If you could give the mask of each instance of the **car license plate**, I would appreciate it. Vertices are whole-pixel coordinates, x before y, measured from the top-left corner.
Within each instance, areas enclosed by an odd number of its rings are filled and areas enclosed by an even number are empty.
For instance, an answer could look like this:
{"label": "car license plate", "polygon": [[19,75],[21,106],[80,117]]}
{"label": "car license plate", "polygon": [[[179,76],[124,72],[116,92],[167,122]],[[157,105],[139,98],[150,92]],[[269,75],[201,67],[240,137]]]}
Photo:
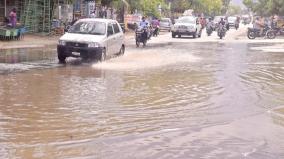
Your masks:
{"label": "car license plate", "polygon": [[80,56],[80,52],[72,52],[72,55],[79,56]]}

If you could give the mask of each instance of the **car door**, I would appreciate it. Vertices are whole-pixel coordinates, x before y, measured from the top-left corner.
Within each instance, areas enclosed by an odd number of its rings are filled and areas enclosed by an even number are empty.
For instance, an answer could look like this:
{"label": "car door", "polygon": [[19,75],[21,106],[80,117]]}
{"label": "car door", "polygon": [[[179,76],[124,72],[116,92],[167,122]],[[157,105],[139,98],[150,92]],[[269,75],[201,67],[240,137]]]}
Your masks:
{"label": "car door", "polygon": [[115,45],[114,47],[115,43],[114,45],[115,41],[115,36],[112,23],[108,23],[107,26],[107,43],[106,41],[107,45],[107,54],[109,55],[113,55],[115,52]]}
{"label": "car door", "polygon": [[124,38],[123,37],[123,33],[121,29],[121,28],[117,22],[113,22],[113,26],[115,35],[114,34],[115,38],[115,53],[118,53],[120,50],[122,46]]}

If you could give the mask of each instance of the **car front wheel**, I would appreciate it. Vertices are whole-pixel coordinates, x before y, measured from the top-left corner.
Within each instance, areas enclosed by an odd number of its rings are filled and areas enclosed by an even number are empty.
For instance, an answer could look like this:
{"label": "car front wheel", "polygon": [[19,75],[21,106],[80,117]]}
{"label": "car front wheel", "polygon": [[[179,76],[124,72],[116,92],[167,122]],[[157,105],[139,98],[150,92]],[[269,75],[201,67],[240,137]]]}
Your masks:
{"label": "car front wheel", "polygon": [[197,35],[196,31],[194,34],[193,32],[193,38],[196,38],[196,33]]}
{"label": "car front wheel", "polygon": [[104,48],[99,55],[98,58],[99,61],[102,62],[106,60],[106,49]]}
{"label": "car front wheel", "polygon": [[65,64],[66,63],[66,59],[67,57],[63,55],[59,54],[58,53],[58,57],[59,63],[61,63]]}
{"label": "car front wheel", "polygon": [[125,51],[125,47],[126,46],[122,45],[120,50],[119,55],[124,55]]}

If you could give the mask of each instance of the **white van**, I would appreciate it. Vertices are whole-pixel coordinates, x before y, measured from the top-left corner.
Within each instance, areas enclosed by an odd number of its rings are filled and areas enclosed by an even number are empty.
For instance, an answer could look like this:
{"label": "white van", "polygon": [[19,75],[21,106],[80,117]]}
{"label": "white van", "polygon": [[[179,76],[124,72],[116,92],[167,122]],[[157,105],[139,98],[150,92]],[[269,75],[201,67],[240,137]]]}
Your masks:
{"label": "white van", "polygon": [[71,27],[67,33],[60,37],[57,47],[58,58],[60,63],[65,63],[66,57],[80,57],[83,59],[96,59],[100,61],[104,61],[108,57],[115,55],[123,55],[125,50],[124,35],[123,31],[120,25],[117,21],[109,19],[100,19],[93,18],[89,19],[83,19],[79,20]]}

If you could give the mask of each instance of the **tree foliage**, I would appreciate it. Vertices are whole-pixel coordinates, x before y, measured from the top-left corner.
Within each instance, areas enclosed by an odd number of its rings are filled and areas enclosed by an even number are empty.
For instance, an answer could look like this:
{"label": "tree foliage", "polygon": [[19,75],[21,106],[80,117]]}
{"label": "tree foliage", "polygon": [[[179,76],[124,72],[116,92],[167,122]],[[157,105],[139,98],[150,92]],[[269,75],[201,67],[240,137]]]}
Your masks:
{"label": "tree foliage", "polygon": [[248,8],[259,15],[262,15],[267,16],[275,14],[284,15],[284,0],[260,0],[254,1],[256,0],[243,0],[243,4]]}
{"label": "tree foliage", "polygon": [[223,9],[227,7],[222,6],[224,5],[223,1],[225,0],[174,0],[172,3],[172,11],[182,13],[186,10],[188,9],[192,9],[197,13],[203,13],[209,15],[215,15],[220,14]]}
{"label": "tree foliage", "polygon": [[[160,17],[160,9],[164,12],[170,12],[170,10],[173,12],[179,13],[183,13],[185,10],[192,9],[197,13],[203,13],[207,15],[215,15],[223,13],[226,13],[229,8],[229,5],[231,0],[126,0],[129,5],[129,8],[128,8],[131,13],[134,13],[135,11],[139,11],[143,13],[144,15]],[[100,3],[104,6],[115,6],[119,7],[123,6],[121,2],[123,1],[119,0],[97,0],[95,1]],[[171,3],[171,8],[170,8],[169,7],[169,3]],[[73,0],[69,0],[67,1],[71,1]],[[158,7],[161,6],[161,8]]]}
{"label": "tree foliage", "polygon": [[230,5],[228,9],[228,12],[226,12],[230,15],[237,15],[241,14],[242,10],[240,6],[236,5]]}

